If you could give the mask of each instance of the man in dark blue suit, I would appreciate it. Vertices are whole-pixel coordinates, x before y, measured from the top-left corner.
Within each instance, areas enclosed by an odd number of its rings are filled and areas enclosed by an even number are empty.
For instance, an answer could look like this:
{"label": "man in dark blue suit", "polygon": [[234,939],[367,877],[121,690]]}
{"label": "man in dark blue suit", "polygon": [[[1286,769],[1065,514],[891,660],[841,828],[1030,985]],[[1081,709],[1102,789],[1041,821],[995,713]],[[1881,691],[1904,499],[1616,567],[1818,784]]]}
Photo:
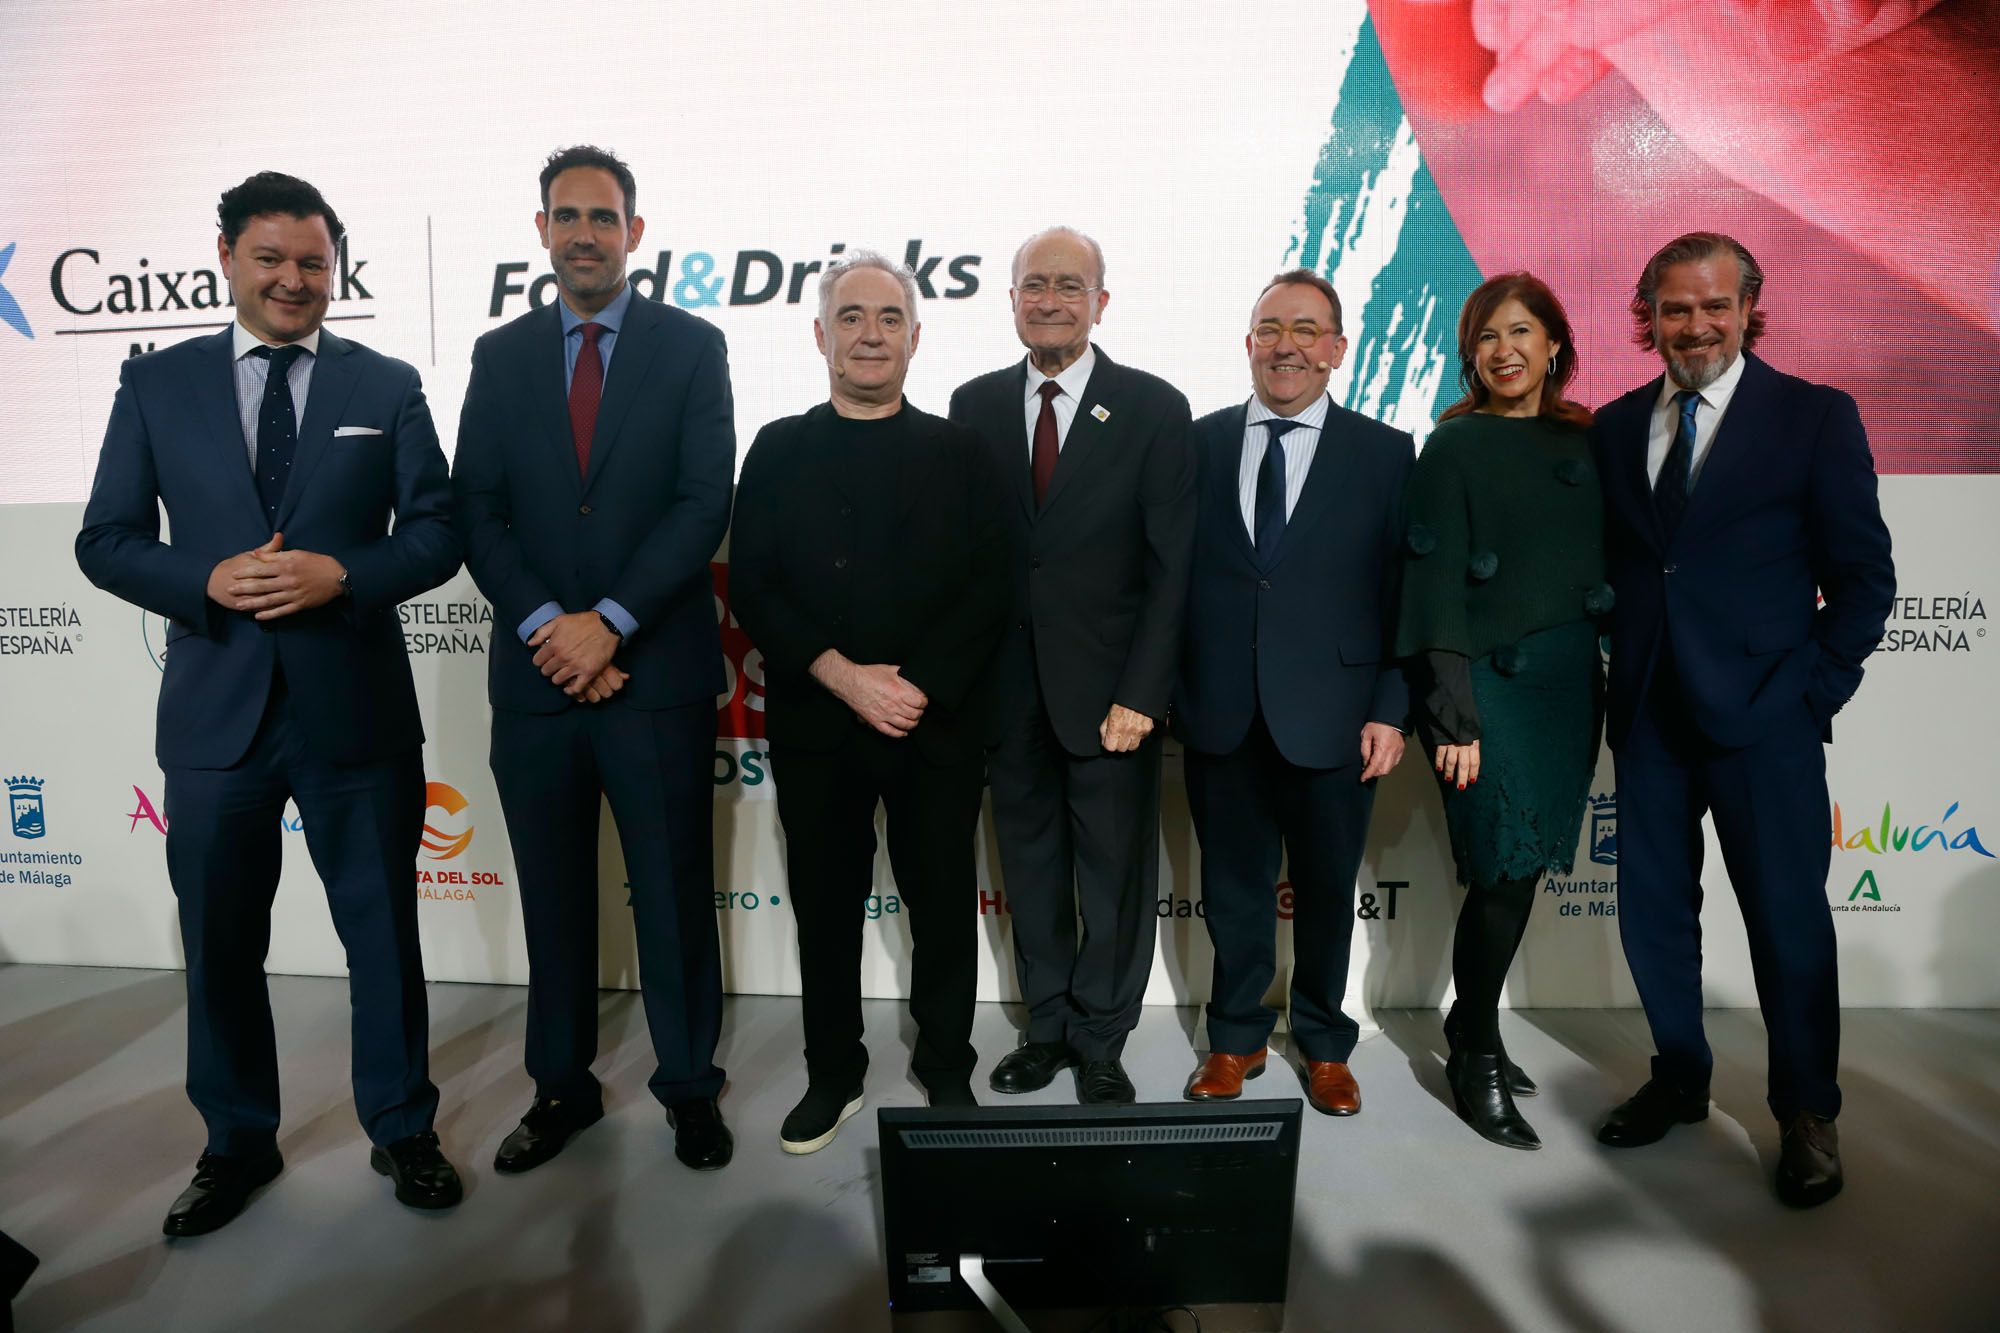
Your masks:
{"label": "man in dark blue suit", "polygon": [[1831,718],[1854,693],[1893,603],[1894,572],[1866,435],[1854,401],[1844,393],[1785,375],[1748,353],[1762,332],[1761,269],[1744,246],[1718,233],[1690,233],[1669,243],[1646,266],[1632,304],[1639,342],[1660,352],[1667,373],[1601,409],[1592,434],[1605,491],[1607,566],[1617,600],[1612,619],[1608,730],[1620,787],[1620,931],[1656,1046],[1650,1081],[1609,1115],[1598,1136],[1608,1146],[1641,1146],[1706,1115],[1712,1057],[1701,1027],[1700,924],[1703,813],[1709,812],[1745,922],[1769,1043],[1769,1104],[1783,1131],[1776,1187],[1783,1201],[1803,1208],[1833,1197],[1843,1183],[1835,1130],[1839,1020],[1835,935],[1824,891],[1831,849],[1823,743],[1831,739]]}
{"label": "man in dark blue suit", "polygon": [[[423,735],[396,605],[444,582],[457,568],[445,464],[415,370],[321,329],[343,227],[307,182],[267,171],[222,195],[218,251],[238,316],[231,328],[125,362],[75,555],[92,582],[171,621],[155,745],[165,776],[168,870],[179,904],[189,998],[189,1095],[208,1127],[208,1148],[163,1225],[167,1235],[198,1235],[226,1224],[279,1169],[276,1047],[263,967],[280,864],[282,807],[296,800],[351,973],[353,1089],[376,1169],[393,1177],[401,1201],[425,1209],[455,1205],[462,1188],[432,1129],[439,1095],[427,1075],[427,1012],[417,928],[414,867],[424,816]],[[160,541],[159,506],[166,507],[173,541]]]}
{"label": "man in dark blue suit", "polygon": [[556,152],[543,167],[537,226],[556,272],[560,299],[477,340],[453,473],[456,520],[473,577],[496,611],[488,686],[494,711],[491,759],[519,875],[530,970],[525,1067],[537,1086],[534,1104],[497,1153],[496,1170],[515,1174],[542,1164],[602,1114],[602,1092],[589,1067],[597,1051],[598,826],[607,796],[619,831],[631,892],[643,999],[658,1064],[649,1085],[674,1123],[676,1156],[698,1170],[726,1165],[733,1146],[716,1104],[725,1076],[713,1061],[721,1020],[720,951],[713,905],[712,818],[716,700],[724,677],[709,565],[727,525],[734,464],[733,406],[723,337],[713,326],[671,307],[633,297],[624,262],[643,234],[631,171],[612,154],[585,145]]}
{"label": "man in dark blue suit", "polygon": [[1211,1053],[1184,1090],[1190,1100],[1232,1100],[1264,1067],[1277,1013],[1262,1002],[1275,974],[1276,891],[1281,855],[1288,853],[1294,900],[1294,949],[1289,1020],[1313,1107],[1329,1115],[1352,1115],[1360,1109],[1359,1089],[1347,1065],[1360,1028],[1342,1011],[1354,914],[1354,891],[1378,778],[1392,770],[1403,753],[1409,690],[1392,652],[1398,601],[1402,495],[1415,456],[1412,437],[1333,404],[1326,384],[1346,353],[1338,296],[1328,280],[1303,268],[1277,275],[1258,298],[1245,342],[1255,391],[1250,400],[1195,422],[1198,516],[1194,562],[1174,718],[1183,743],[1191,812],[1202,851],[1202,896],[1215,955],[1207,1022]]}

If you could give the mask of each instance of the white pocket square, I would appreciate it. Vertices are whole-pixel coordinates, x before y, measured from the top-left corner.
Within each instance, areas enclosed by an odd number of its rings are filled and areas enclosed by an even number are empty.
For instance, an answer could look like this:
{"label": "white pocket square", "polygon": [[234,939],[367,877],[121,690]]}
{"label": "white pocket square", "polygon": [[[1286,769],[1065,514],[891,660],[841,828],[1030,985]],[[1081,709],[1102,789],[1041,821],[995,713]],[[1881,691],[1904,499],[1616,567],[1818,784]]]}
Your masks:
{"label": "white pocket square", "polygon": [[385,432],[380,428],[355,425],[338,426],[333,433],[335,438],[369,436],[380,436]]}

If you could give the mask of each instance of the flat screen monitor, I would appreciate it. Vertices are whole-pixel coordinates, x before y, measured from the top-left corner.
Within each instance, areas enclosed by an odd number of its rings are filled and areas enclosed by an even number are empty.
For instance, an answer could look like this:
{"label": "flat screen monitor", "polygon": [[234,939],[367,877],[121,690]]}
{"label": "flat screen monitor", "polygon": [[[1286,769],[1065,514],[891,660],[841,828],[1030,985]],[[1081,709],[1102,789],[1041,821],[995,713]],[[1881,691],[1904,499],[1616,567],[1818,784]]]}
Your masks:
{"label": "flat screen monitor", "polygon": [[1046,1313],[1030,1321],[1033,1328],[1068,1326],[1044,1316],[1058,1312],[1099,1318],[1108,1311],[1227,1306],[1281,1318],[1288,1277],[1302,1107],[1298,1099],[1195,1104],[1144,1104],[1121,1108],[997,1107],[957,1110],[885,1108],[878,1112],[888,1281],[897,1328],[992,1327],[997,1311],[970,1323],[921,1317],[947,1312],[994,1311],[994,1297],[1013,1311]]}

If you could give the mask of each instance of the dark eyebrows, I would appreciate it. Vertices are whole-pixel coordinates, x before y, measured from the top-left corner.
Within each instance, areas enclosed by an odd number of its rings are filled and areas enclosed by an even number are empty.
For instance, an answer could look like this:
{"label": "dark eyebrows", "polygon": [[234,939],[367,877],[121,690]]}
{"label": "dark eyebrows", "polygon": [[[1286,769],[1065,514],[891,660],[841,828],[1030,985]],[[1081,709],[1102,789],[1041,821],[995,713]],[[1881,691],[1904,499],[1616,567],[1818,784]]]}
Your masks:
{"label": "dark eyebrows", "polygon": [[[835,311],[836,317],[841,317],[851,313],[858,314],[866,314],[866,307],[859,303],[848,303],[841,306]],[[895,315],[901,317],[906,317],[905,311],[899,305],[888,305],[879,308],[878,313],[882,315]]]}

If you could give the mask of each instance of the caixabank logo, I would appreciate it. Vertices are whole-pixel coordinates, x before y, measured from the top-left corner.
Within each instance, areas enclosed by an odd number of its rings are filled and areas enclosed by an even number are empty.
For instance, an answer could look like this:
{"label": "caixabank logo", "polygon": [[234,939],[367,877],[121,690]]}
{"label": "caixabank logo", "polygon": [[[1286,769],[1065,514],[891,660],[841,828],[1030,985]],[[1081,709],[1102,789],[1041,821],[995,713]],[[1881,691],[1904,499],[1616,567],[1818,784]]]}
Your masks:
{"label": "caixabank logo", "polygon": [[1831,844],[1835,857],[1829,874],[1828,891],[1832,911],[1894,913],[1903,910],[1897,895],[1901,885],[1920,881],[1905,870],[1923,871],[1926,865],[1944,857],[1999,859],[1984,845],[1979,829],[1963,809],[1962,802],[1953,799],[1933,822],[1901,823],[1892,802],[1884,801],[1878,819],[1871,812],[1856,819],[1836,800],[1832,806]]}
{"label": "caixabank logo", "polygon": [[84,859],[80,853],[47,847],[51,827],[48,782],[41,776],[19,773],[5,778],[7,798],[7,825],[14,845],[0,846],[0,886],[31,886],[61,889],[74,883],[73,871],[81,870]]}
{"label": "caixabank logo", "polygon": [[22,336],[32,340],[35,336],[29,321],[18,302],[6,285],[7,272],[17,248],[17,243],[11,242],[0,248],[0,320]]}
{"label": "caixabank logo", "polygon": [[478,889],[506,887],[506,880],[498,871],[473,867],[466,855],[472,846],[476,830],[471,802],[455,787],[445,782],[431,781],[426,783],[426,807],[415,879],[420,901],[443,903],[472,903],[478,901]]}

